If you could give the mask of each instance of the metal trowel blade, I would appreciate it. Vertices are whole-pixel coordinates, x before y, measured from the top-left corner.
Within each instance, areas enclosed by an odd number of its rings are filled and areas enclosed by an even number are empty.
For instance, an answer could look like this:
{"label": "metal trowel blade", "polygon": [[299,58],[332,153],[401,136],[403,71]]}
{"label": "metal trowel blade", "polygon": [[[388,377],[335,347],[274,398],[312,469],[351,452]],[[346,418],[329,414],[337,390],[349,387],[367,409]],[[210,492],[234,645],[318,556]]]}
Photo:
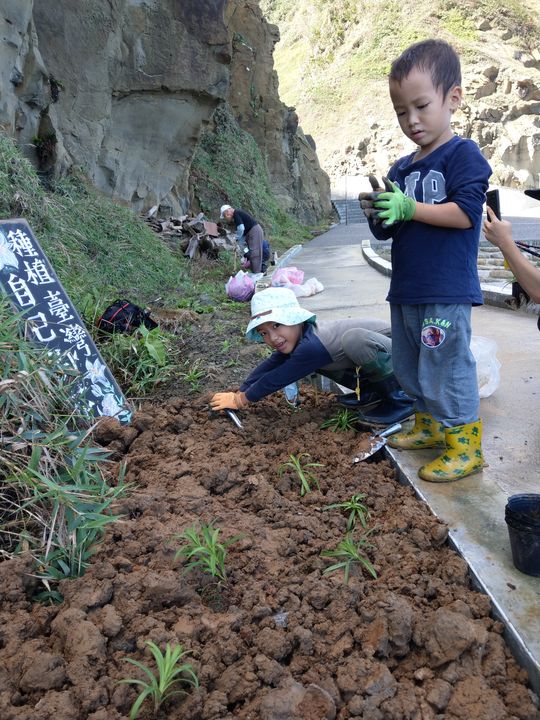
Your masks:
{"label": "metal trowel blade", "polygon": [[387,437],[399,431],[402,427],[400,423],[395,423],[379,433],[374,435],[369,438],[370,446],[369,450],[361,452],[361,453],[353,458],[353,464],[363,461],[374,455],[377,452],[386,445]]}
{"label": "metal trowel blade", "polygon": [[226,412],[227,414],[233,422],[239,429],[243,429],[243,426],[241,422],[236,414],[233,410],[227,409]]}

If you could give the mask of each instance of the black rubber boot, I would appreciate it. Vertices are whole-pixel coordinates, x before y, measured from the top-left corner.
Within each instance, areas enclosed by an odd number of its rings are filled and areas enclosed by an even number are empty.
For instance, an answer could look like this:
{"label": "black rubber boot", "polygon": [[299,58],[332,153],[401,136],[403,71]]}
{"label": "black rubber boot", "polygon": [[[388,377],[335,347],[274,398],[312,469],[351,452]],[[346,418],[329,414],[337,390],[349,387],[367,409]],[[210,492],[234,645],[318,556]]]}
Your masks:
{"label": "black rubber boot", "polygon": [[358,400],[356,392],[352,392],[345,394],[336,396],[337,402],[347,408],[353,410],[359,410],[360,412],[364,412],[375,407],[377,405],[382,401],[382,397],[371,389],[366,387],[366,385],[361,386],[360,400]]}
{"label": "black rubber boot", "polygon": [[357,423],[362,425],[373,426],[386,426],[394,423],[403,421],[414,413],[414,400],[403,392],[393,374],[377,382],[371,382],[372,389],[379,394],[384,399],[370,412],[359,412],[357,418]]}

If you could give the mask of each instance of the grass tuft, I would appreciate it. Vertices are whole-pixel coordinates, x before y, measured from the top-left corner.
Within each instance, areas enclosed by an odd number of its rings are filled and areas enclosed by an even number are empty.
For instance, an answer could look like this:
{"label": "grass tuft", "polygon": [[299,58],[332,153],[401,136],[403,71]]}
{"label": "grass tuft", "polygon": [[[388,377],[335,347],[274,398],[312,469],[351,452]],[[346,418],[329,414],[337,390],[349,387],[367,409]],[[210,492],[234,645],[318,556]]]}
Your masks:
{"label": "grass tuft", "polygon": [[72,387],[75,378],[60,371],[53,358],[40,347],[21,337],[20,317],[14,315],[6,300],[0,302],[0,528],[1,554],[6,559],[25,550],[35,558],[37,576],[41,579],[46,589],[41,597],[56,600],[61,599],[54,587],[62,579],[82,575],[107,525],[117,519],[112,512],[115,499],[125,491],[121,476],[113,479],[107,469],[107,453],[101,448],[92,446],[89,441],[91,431],[86,420],[73,410]]}

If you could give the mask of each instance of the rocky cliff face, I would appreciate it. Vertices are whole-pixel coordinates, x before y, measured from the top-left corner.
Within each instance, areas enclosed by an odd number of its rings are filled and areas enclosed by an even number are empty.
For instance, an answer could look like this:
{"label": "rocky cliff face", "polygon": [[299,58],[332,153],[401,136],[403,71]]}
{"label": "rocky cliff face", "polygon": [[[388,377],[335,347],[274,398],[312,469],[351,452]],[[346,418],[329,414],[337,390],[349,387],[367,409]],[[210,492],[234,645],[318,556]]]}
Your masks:
{"label": "rocky cliff face", "polygon": [[305,130],[316,137],[319,159],[334,181],[371,172],[385,173],[394,160],[415,147],[402,136],[389,98],[387,76],[391,62],[411,42],[429,37],[444,38],[455,47],[461,57],[464,96],[462,108],[453,118],[456,132],[477,142],[493,167],[492,183],[521,189],[539,186],[540,158],[540,25],[538,0],[514,0],[510,3],[496,3],[489,0],[410,0],[377,4],[375,12],[366,11],[364,4],[349,0],[331,2],[260,0],[261,6],[268,17],[279,24],[282,36],[274,55],[276,66],[282,80],[282,98],[297,106]]}
{"label": "rocky cliff face", "polygon": [[328,209],[328,179],[320,169],[314,152],[299,160],[304,135],[297,128],[293,133],[287,125],[288,110],[279,100],[272,59],[275,30],[257,14],[258,6],[249,0],[91,0],[76,4],[69,0],[4,0],[0,19],[5,40],[0,49],[0,125],[17,140],[45,175],[77,168],[106,194],[140,212],[156,204],[168,205],[175,213],[189,208],[189,180],[190,163],[200,135],[218,105],[232,99],[240,116],[250,104],[251,88],[237,78],[241,73],[233,59],[234,35],[232,20],[241,16],[244,36],[261,45],[264,64],[256,62],[259,114],[250,118],[249,127],[267,159],[268,170],[284,206],[304,219],[308,208],[317,219]]}
{"label": "rocky cliff face", "polygon": [[279,99],[277,74],[273,67],[273,50],[280,37],[277,26],[269,24],[263,17],[257,0],[246,0],[245,2],[229,3],[227,11],[227,23],[232,35],[233,61],[231,67],[231,80],[228,92],[228,101],[241,127],[254,137],[263,154],[273,182],[273,189],[282,207],[309,223],[313,223],[324,214],[330,213],[329,197],[329,181],[325,173],[321,172],[314,147],[306,138],[299,125],[299,119],[293,107],[286,106]]}
{"label": "rocky cliff face", "polygon": [[[463,77],[464,100],[454,119],[454,128],[457,134],[474,139],[493,168],[492,184],[522,189],[540,187],[540,70],[532,64],[525,68],[518,58],[513,62],[506,59],[497,64],[485,61],[467,69]],[[396,130],[397,123],[393,117],[386,121],[373,121],[369,132],[356,144],[347,146],[341,157],[331,168],[331,172],[336,178],[343,174],[352,175],[363,174],[376,169],[379,174],[384,174],[395,159],[414,148]]]}

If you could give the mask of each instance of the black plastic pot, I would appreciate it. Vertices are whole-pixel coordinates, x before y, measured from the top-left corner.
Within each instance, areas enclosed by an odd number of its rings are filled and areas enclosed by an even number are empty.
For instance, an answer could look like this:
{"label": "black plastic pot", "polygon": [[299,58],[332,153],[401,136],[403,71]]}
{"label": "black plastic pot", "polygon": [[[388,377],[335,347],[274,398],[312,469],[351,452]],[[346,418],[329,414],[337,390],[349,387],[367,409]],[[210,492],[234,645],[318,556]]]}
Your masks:
{"label": "black plastic pot", "polygon": [[523,573],[534,576],[540,576],[540,494],[520,494],[509,497],[505,510],[505,517],[509,534],[513,561],[516,568]]}

